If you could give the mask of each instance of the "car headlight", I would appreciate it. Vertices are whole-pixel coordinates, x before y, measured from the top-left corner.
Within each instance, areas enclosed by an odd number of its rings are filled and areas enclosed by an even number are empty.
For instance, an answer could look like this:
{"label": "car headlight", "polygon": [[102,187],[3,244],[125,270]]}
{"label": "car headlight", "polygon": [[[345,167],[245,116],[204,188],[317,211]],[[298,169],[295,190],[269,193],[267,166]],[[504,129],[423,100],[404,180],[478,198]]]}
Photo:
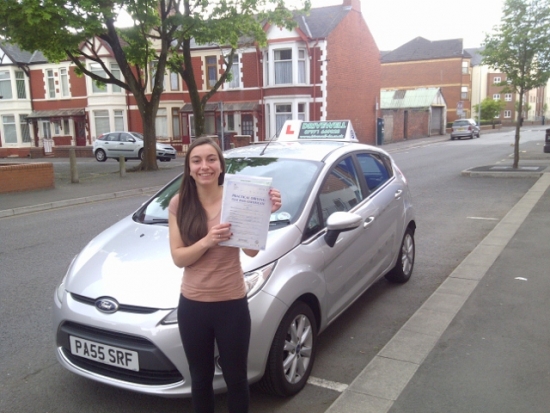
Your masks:
{"label": "car headlight", "polygon": [[247,290],[247,295],[249,299],[258,292],[263,286],[269,278],[273,271],[276,265],[276,260],[274,262],[250,272],[245,273],[244,277]]}
{"label": "car headlight", "polygon": [[[269,278],[273,271],[276,265],[276,261],[274,262],[250,272],[245,273],[244,276],[245,283],[247,290],[247,297],[250,298],[258,292],[266,282]],[[177,315],[178,309],[174,308],[161,322],[161,324],[168,325],[177,323]]]}
{"label": "car headlight", "polygon": [[56,290],[57,297],[60,302],[62,302],[65,291],[65,284],[67,277],[70,272],[73,265],[77,257],[76,254],[75,256],[71,262],[65,275],[64,275],[62,280]]}

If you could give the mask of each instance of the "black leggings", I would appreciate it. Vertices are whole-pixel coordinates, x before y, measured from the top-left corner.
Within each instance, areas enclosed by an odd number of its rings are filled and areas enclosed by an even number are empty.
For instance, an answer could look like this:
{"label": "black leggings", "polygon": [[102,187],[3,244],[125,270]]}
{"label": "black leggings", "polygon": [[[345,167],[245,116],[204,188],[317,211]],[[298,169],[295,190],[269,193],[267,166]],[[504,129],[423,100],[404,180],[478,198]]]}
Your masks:
{"label": "black leggings", "polygon": [[190,300],[180,295],[178,310],[178,324],[181,338],[190,369],[192,389],[192,402],[196,413],[213,413],[215,404],[212,384],[215,370],[214,361],[214,341],[217,343],[223,375],[227,386],[227,401],[229,413],[247,413],[249,404],[249,389],[247,375],[247,361],[250,337],[250,327],[251,323],[247,297],[236,300],[217,302],[202,302]]}

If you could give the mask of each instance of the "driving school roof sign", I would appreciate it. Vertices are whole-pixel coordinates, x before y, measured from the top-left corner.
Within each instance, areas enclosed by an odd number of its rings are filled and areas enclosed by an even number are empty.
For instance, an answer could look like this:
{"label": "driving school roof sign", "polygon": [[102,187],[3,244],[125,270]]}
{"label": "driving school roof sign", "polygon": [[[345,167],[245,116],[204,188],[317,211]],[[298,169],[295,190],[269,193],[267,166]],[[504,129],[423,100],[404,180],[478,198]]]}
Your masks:
{"label": "driving school roof sign", "polygon": [[287,120],[285,123],[277,140],[280,141],[303,140],[311,139],[312,140],[329,140],[352,141],[358,141],[350,121],[349,120],[333,121],[313,121]]}

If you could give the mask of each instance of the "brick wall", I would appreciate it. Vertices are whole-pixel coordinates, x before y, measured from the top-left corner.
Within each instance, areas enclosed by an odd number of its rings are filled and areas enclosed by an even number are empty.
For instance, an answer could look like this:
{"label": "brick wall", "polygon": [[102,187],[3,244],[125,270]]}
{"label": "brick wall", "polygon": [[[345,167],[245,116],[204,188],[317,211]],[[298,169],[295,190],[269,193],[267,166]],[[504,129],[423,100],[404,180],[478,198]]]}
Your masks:
{"label": "brick wall", "polygon": [[4,163],[0,164],[0,193],[17,192],[51,188],[54,188],[54,172],[52,163],[41,162],[30,164]]}
{"label": "brick wall", "polygon": [[407,109],[407,129],[405,132],[405,110],[401,109],[399,110],[386,110],[382,111],[385,119],[390,115],[393,119],[393,126],[392,131],[388,130],[389,123],[386,120],[385,131],[385,138],[384,140],[386,143],[391,142],[404,141],[406,132],[406,139],[414,139],[429,136],[429,111],[425,110],[419,110]]}
{"label": "brick wall", "polygon": [[465,100],[461,98],[461,86],[470,86],[468,79],[469,75],[462,75],[462,58],[453,58],[451,59],[443,59],[420,61],[398,62],[382,64],[382,69],[381,84],[383,89],[408,89],[430,87],[440,87],[443,96],[447,105],[447,121],[452,123],[457,117],[456,107],[459,101],[463,101],[463,108],[468,111],[470,117],[471,103],[469,99]]}
{"label": "brick wall", "polygon": [[376,105],[380,95],[380,81],[381,71],[378,48],[361,14],[356,8],[356,2],[350,2],[354,7],[335,29],[330,34],[327,40],[327,107],[327,120],[350,119],[360,141],[365,143],[376,144]]}

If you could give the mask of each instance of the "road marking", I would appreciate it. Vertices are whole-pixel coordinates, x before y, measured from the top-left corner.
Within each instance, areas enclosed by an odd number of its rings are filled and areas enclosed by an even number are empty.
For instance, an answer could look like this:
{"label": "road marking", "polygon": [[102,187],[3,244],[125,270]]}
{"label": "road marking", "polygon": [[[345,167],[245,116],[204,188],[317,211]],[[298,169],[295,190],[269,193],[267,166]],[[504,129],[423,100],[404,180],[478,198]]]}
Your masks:
{"label": "road marking", "polygon": [[308,380],[308,383],[316,386],[325,388],[336,391],[341,393],[347,389],[349,385],[345,384],[331,381],[318,378],[310,376]]}
{"label": "road marking", "polygon": [[467,217],[467,219],[482,220],[489,220],[496,221],[500,220],[499,218],[483,217]]}

